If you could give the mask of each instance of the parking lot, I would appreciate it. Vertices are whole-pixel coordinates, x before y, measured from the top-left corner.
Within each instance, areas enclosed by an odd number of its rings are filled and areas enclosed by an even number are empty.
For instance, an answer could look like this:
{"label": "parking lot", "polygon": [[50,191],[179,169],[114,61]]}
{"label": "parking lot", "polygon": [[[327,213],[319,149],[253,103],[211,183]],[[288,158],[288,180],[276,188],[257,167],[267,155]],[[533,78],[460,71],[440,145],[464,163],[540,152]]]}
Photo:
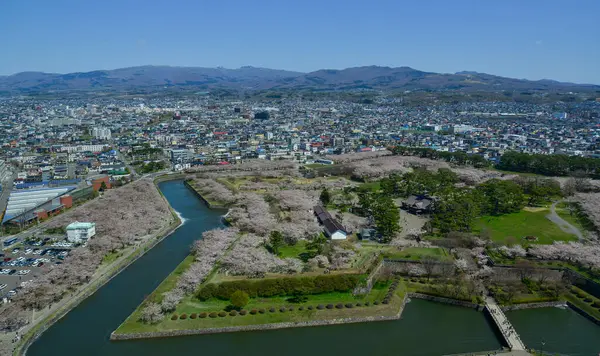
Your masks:
{"label": "parking lot", "polygon": [[5,248],[0,254],[0,298],[11,298],[18,294],[21,288],[34,278],[42,274],[45,268],[52,264],[61,264],[64,259],[68,254],[73,244],[63,241],[54,241],[53,239],[46,237]]}

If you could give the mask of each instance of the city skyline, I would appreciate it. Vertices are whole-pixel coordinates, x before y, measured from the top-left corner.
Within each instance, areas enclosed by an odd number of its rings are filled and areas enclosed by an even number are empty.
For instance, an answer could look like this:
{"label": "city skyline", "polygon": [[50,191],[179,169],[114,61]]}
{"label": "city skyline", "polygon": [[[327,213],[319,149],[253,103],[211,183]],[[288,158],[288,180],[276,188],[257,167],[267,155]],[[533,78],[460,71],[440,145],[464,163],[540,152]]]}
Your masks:
{"label": "city skyline", "polygon": [[564,3],[556,1],[504,2],[497,4],[461,1],[450,4],[433,0],[425,4],[378,1],[368,3],[331,1],[327,3],[309,2],[284,4],[268,1],[252,4],[236,1],[210,4],[180,1],[174,6],[165,2],[149,4],[139,1],[106,1],[98,5],[60,0],[50,4],[36,0],[25,3],[14,2],[3,4],[0,13],[0,31],[11,35],[0,39],[0,45],[5,55],[0,58],[0,76],[27,71],[69,73],[147,65],[238,68],[245,65],[305,72],[373,65],[395,67],[406,66],[428,72],[448,73],[474,71],[507,77],[532,80],[551,79],[566,82],[600,84],[600,76],[596,63],[600,62],[600,47],[594,45],[598,34],[593,17],[600,9],[598,2],[581,0],[578,7],[564,7]]}

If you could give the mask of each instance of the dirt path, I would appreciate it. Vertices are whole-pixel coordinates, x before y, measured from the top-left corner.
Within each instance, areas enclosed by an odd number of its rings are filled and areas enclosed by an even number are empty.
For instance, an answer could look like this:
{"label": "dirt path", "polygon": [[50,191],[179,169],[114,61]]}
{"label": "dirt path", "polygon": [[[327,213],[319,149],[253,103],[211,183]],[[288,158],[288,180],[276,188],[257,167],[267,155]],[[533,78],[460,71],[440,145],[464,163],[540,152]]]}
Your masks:
{"label": "dirt path", "polygon": [[550,210],[550,214],[546,215],[546,218],[558,225],[562,231],[572,234],[576,235],[580,241],[584,239],[582,232],[576,227],[571,224],[559,216],[556,212],[556,204],[559,202],[554,202],[551,206]]}

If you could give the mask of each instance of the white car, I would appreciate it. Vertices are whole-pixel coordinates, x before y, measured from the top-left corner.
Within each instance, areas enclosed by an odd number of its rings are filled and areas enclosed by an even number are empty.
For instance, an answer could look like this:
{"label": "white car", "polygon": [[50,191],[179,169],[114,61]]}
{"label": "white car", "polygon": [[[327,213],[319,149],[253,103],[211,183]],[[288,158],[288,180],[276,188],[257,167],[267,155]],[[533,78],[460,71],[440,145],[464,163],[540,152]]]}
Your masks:
{"label": "white car", "polygon": [[17,272],[19,275],[26,275],[30,273],[30,270],[21,270]]}
{"label": "white car", "polygon": [[12,270],[8,269],[2,269],[0,272],[0,274],[4,275],[8,275],[8,273]]}
{"label": "white car", "polygon": [[12,254],[16,254],[20,252],[20,249],[16,248],[14,250],[13,248]]}
{"label": "white car", "polygon": [[27,255],[31,254],[33,251],[33,249],[26,249],[24,253]]}
{"label": "white car", "polygon": [[39,255],[42,251],[39,249],[37,249],[33,251],[33,254]]}
{"label": "white car", "polygon": [[6,294],[10,297],[12,297],[16,295],[18,293],[14,290],[11,290]]}
{"label": "white car", "polygon": [[1,290],[7,287],[7,284],[0,284],[0,290]]}

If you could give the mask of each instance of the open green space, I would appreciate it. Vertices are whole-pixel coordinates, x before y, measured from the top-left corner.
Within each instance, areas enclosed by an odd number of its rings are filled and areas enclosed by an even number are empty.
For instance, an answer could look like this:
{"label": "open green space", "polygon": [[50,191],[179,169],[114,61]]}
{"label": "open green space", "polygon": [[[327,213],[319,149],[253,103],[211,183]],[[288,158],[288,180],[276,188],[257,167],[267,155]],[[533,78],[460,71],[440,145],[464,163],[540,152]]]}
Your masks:
{"label": "open green space", "polygon": [[[577,236],[563,232],[559,226],[550,221],[546,217],[548,210],[534,211],[536,212],[523,210],[521,212],[497,216],[484,216],[479,218],[476,222],[474,232],[479,233],[485,229],[489,231],[492,240],[496,242],[507,244],[519,243],[550,244],[556,241],[577,241]],[[536,241],[524,240],[525,236],[533,236],[538,237]]]}
{"label": "open green space", "polygon": [[[142,305],[117,329],[115,333],[127,333],[154,332],[176,330],[213,328],[219,327],[253,325],[286,322],[297,322],[355,317],[380,316],[390,316],[398,313],[403,295],[401,291],[395,294],[389,304],[374,305],[373,301],[382,301],[389,289],[389,283],[378,283],[367,296],[354,296],[351,292],[343,293],[329,293],[307,296],[306,302],[300,303],[291,303],[288,297],[252,298],[243,310],[263,310],[264,313],[230,316],[212,318],[210,317],[191,319],[191,314],[218,312],[226,310],[230,303],[226,301],[214,299],[202,302],[193,296],[186,297],[178,306],[173,315],[187,314],[188,318],[184,320],[171,320],[171,315],[167,315],[162,321],[155,325],[145,324],[138,321]],[[352,303],[354,307],[350,308],[317,309],[317,305],[340,304]],[[365,302],[369,302],[370,306],[364,306]],[[313,310],[308,310],[310,305]],[[358,302],[362,306],[357,306]],[[286,309],[282,312],[282,307]],[[301,306],[304,310],[299,310]],[[271,312],[272,307],[275,311]]]}
{"label": "open green space", "polygon": [[303,240],[299,240],[295,245],[285,245],[279,248],[279,258],[301,258],[301,254],[305,253],[308,251],[306,247],[307,241]]}
{"label": "open green space", "polygon": [[381,182],[379,181],[372,181],[374,182],[369,182],[360,184],[360,188],[373,191],[374,192],[378,192],[381,188]]}

